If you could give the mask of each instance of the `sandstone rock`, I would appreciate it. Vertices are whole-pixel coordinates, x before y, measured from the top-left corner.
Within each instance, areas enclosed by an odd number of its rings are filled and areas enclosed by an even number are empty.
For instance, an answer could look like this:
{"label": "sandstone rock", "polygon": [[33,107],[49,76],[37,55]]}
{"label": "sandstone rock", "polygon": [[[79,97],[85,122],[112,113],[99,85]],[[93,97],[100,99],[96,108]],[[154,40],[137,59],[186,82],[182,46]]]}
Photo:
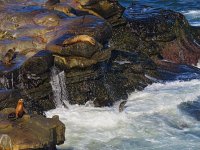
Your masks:
{"label": "sandstone rock", "polygon": [[8,110],[12,110],[13,109],[9,109],[1,111],[0,111],[1,119],[5,119],[1,121],[0,130],[0,147],[1,149],[8,148],[16,150],[27,149],[38,149],[53,148],[57,145],[63,144],[65,140],[65,127],[63,123],[58,119],[50,118],[46,118],[42,116],[36,115],[26,115],[21,119],[14,120],[10,121],[7,117],[7,114]]}

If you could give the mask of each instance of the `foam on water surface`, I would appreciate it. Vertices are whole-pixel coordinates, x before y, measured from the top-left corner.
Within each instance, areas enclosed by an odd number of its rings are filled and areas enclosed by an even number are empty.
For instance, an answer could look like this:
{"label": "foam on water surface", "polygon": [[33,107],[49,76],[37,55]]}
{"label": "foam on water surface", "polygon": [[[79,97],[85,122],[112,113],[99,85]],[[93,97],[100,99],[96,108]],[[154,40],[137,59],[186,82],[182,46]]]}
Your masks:
{"label": "foam on water surface", "polygon": [[200,88],[200,80],[191,80],[193,81],[181,82],[180,81],[165,83],[166,84],[156,83],[149,86],[142,91],[134,92],[129,96],[125,111],[121,113],[118,112],[118,108],[114,107],[97,108],[73,105],[69,109],[59,108],[46,112],[47,116],[50,117],[54,115],[59,115],[61,120],[66,124],[66,140],[65,144],[58,147],[60,149],[66,150],[70,148],[76,150],[92,150],[96,149],[111,150],[154,149],[191,149],[199,149],[200,143],[200,123],[191,116],[187,115],[178,109],[178,107],[182,102],[193,101],[198,101],[200,94],[199,90]]}
{"label": "foam on water surface", "polygon": [[[74,105],[70,106],[70,110],[60,107],[56,109],[46,112],[47,117],[51,117],[54,115],[59,115],[62,122],[64,122],[66,126],[66,142],[57,148],[61,150],[139,150],[199,150],[200,144],[200,122],[193,116],[186,113],[179,106],[184,103],[186,105],[190,101],[199,102],[200,100],[200,80],[196,79],[196,80],[185,81],[183,82],[179,81],[164,83],[156,83],[148,86],[142,91],[136,91],[129,95],[128,101],[125,106],[125,110],[120,114],[118,110],[118,105],[111,107],[97,108],[91,107],[93,105],[87,105],[89,107]],[[198,1],[185,0],[165,1],[161,1],[157,0],[153,1],[149,0],[120,0],[121,4],[128,8],[130,2],[136,2],[140,1],[144,4],[151,6],[154,8],[160,7],[166,9],[171,9],[183,13],[192,26],[200,26],[200,9]],[[191,74],[182,74],[177,77],[177,79],[188,78]],[[198,111],[200,108],[197,106],[194,108]]]}
{"label": "foam on water surface", "polygon": [[189,10],[185,11],[181,11],[181,13],[183,13],[189,21],[192,26],[200,26],[200,10]]}

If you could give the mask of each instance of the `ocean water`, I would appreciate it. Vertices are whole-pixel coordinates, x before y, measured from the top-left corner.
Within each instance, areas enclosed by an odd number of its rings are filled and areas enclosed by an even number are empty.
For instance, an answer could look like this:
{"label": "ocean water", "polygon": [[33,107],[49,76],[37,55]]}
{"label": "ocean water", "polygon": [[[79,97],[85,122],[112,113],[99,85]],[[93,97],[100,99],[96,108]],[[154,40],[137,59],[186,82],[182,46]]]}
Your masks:
{"label": "ocean water", "polygon": [[[133,92],[129,97],[125,110],[121,113],[118,112],[118,106],[101,108],[87,107],[74,105],[69,108],[70,109],[60,108],[46,112],[47,117],[51,117],[54,115],[59,115],[61,120],[66,124],[66,140],[65,144],[58,147],[58,149],[65,150],[191,150],[199,150],[200,146],[200,124],[198,115],[200,115],[200,80],[192,80],[185,82],[176,81],[163,84],[159,83],[156,83],[147,87],[143,91]],[[193,113],[197,114],[197,116],[191,114]]]}
{"label": "ocean water", "polygon": [[[46,112],[47,117],[51,117],[54,115],[59,115],[61,121],[65,123],[66,127],[66,140],[64,144],[57,147],[60,150],[199,150],[200,148],[200,79],[193,79],[195,80],[183,81],[178,81],[163,83],[155,83],[147,87],[142,91],[135,91],[129,95],[124,112],[119,113],[118,109],[119,103],[112,107],[96,108],[89,105],[86,106],[70,105],[68,109],[61,107]],[[160,7],[177,11],[184,13],[191,25],[198,26],[200,25],[200,0],[148,0],[130,1],[120,1],[126,8],[132,2],[140,3],[154,7]]]}

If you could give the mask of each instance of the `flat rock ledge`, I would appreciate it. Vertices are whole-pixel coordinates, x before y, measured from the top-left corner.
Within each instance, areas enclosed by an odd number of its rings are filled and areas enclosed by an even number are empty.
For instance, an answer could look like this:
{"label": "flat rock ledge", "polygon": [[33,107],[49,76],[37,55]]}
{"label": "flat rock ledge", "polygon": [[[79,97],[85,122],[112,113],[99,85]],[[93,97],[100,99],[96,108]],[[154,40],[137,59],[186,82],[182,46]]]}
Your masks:
{"label": "flat rock ledge", "polygon": [[55,150],[57,145],[63,144],[65,140],[65,125],[60,121],[58,116],[54,116],[51,118],[46,118],[43,116],[35,114],[31,115],[26,114],[21,118],[17,119],[13,118],[8,118],[8,114],[15,112],[15,108],[7,108],[0,111],[0,150],[32,150],[37,150],[41,149],[44,150],[46,149],[51,150]]}

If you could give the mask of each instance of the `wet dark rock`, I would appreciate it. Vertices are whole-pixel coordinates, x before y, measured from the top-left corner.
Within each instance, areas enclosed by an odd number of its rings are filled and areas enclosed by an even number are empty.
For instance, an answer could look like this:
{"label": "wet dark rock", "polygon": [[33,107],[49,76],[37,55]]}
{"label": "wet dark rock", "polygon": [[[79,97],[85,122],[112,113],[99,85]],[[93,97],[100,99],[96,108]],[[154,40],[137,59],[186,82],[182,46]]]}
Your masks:
{"label": "wet dark rock", "polygon": [[[23,73],[26,74],[33,74],[36,76],[37,75],[42,74],[46,72],[49,72],[51,67],[53,66],[54,62],[53,54],[49,51],[44,50],[42,51],[41,51],[36,54],[32,57],[30,58],[23,64],[22,69]],[[30,76],[30,77],[26,77],[31,79],[31,76],[31,75]],[[34,80],[33,76],[32,79]]]}
{"label": "wet dark rock", "polygon": [[51,68],[54,64],[54,60],[51,52],[47,51],[40,51],[32,57],[27,60],[23,63],[18,64],[18,67],[16,67],[7,72],[0,72],[2,73],[1,78],[1,84],[2,89],[0,93],[1,93],[1,98],[0,103],[2,103],[2,108],[0,109],[7,107],[12,107],[16,105],[18,100],[18,99],[22,98],[25,99],[25,104],[28,109],[32,111],[36,111],[40,114],[43,114],[43,111],[55,108],[55,106],[52,100],[53,99],[52,92],[51,83],[50,85]]}
{"label": "wet dark rock", "polygon": [[18,101],[22,96],[19,91],[20,90],[11,90],[1,89],[0,92],[0,110],[1,110],[5,108],[11,107],[15,107]]}
{"label": "wet dark rock", "polygon": [[[0,7],[2,21],[0,25],[0,53],[1,61],[9,49],[16,48],[18,53],[12,64],[7,66],[0,62],[0,88],[5,90],[0,101],[1,107],[12,107],[19,98],[25,98],[25,105],[31,112],[36,111],[41,114],[47,110],[55,108],[54,100],[51,82],[52,78],[52,67],[56,66],[61,73],[64,70],[65,81],[68,100],[70,104],[79,104],[83,105],[88,101],[92,101],[96,107],[111,106],[117,101],[123,99],[127,99],[128,94],[136,90],[143,90],[147,85],[160,80],[184,80],[197,78],[199,74],[199,69],[189,66],[192,64],[197,64],[200,54],[199,41],[199,29],[193,27],[191,28],[183,15],[169,10],[164,10],[137,4],[125,10],[116,0],[82,0],[78,1],[72,0],[68,1],[64,0],[60,0],[61,3],[46,7],[39,1],[35,2],[22,0],[18,2],[5,1],[3,5],[5,5],[7,9]],[[70,40],[81,35],[85,36],[70,44]],[[11,20],[15,15],[15,21]]]}
{"label": "wet dark rock", "polygon": [[156,78],[165,81],[173,81],[175,80],[186,81],[194,79],[200,79],[200,69],[196,67],[184,64],[176,64],[171,62],[161,61],[158,66],[159,77]]}
{"label": "wet dark rock", "polygon": [[124,15],[128,22],[126,26],[122,26],[118,27],[113,30],[113,36],[112,41],[116,48],[119,49],[131,51],[140,51],[144,52],[149,56],[154,58],[162,56],[166,60],[172,61],[175,63],[190,64],[194,64],[196,65],[200,56],[200,48],[194,41],[189,24],[183,15],[179,13],[169,10],[165,10],[153,8],[147,6],[136,4],[127,9],[124,13]]}
{"label": "wet dark rock", "polygon": [[136,89],[142,90],[145,87],[152,82],[152,81],[145,77],[146,73],[152,76],[156,74],[156,67],[154,63],[147,63],[152,60],[144,59],[142,54],[128,52],[122,51],[114,50],[111,52],[111,56],[109,60],[98,64],[94,66],[83,71],[77,70],[72,70],[73,72],[66,72],[66,79],[67,89],[69,93],[69,102],[73,104],[85,104],[88,100],[93,101],[95,106],[109,106],[113,105],[116,101],[127,98],[128,94],[132,92]]}
{"label": "wet dark rock", "polygon": [[200,27],[196,27],[195,26],[191,27],[192,31],[191,29],[192,33],[194,39],[194,41],[199,47],[200,45]]}
{"label": "wet dark rock", "polygon": [[88,0],[88,2],[86,3],[82,3],[83,8],[85,8],[91,10],[92,10],[97,13],[101,16],[107,20],[109,20],[107,21],[113,25],[111,26],[117,26],[126,22],[124,18],[123,19],[122,15],[124,11],[126,9],[122,7],[117,0],[97,0],[99,1],[92,0]]}

